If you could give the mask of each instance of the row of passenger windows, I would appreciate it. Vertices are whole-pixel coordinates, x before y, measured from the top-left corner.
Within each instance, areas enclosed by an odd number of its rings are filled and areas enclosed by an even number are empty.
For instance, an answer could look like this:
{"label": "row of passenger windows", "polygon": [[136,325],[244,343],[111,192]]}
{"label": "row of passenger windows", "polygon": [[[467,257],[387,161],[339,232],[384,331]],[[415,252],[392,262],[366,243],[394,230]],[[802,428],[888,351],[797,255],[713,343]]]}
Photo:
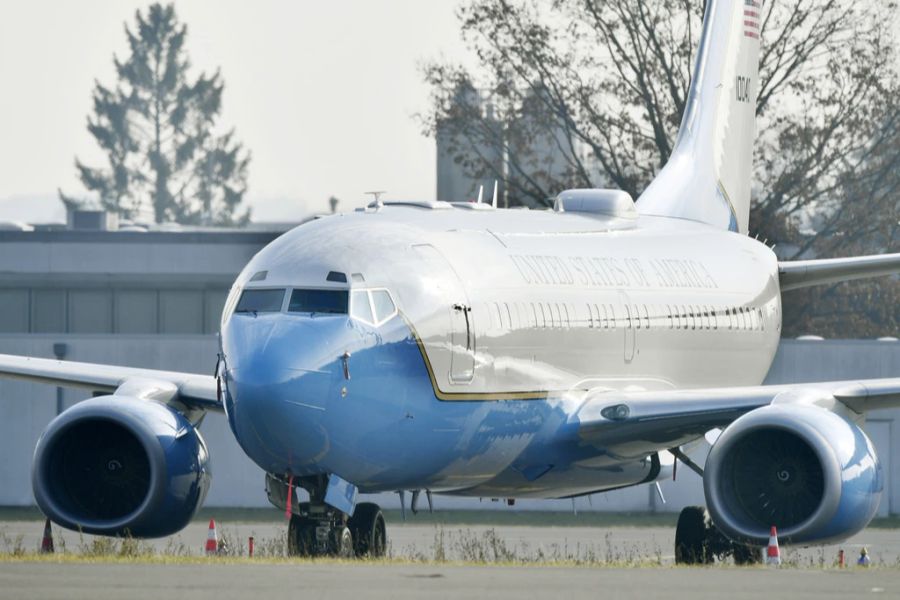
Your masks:
{"label": "row of passenger windows", "polygon": [[583,328],[613,330],[618,328],[635,329],[663,328],[676,330],[724,330],[747,331],[763,330],[765,326],[762,309],[757,307],[737,307],[717,308],[711,305],[651,305],[643,304],[617,305],[606,303],[587,303],[583,311],[577,311],[574,304],[552,302],[510,303],[493,302],[489,304],[490,330],[510,330],[544,328]]}
{"label": "row of passenger windows", "polygon": [[[386,289],[354,290],[331,290],[299,288],[290,290],[286,310],[290,313],[301,313],[313,315],[347,315],[371,325],[380,325],[398,313],[390,293]],[[256,313],[280,312],[285,309],[284,304],[287,292],[283,287],[279,289],[248,289],[243,292],[235,309],[235,313]]]}

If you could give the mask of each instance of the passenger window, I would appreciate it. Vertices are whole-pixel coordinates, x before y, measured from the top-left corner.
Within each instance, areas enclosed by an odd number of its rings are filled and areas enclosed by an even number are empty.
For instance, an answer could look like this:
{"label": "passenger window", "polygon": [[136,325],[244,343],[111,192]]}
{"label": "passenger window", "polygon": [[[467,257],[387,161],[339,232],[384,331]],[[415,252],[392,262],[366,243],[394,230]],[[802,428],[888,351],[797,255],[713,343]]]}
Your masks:
{"label": "passenger window", "polygon": [[710,307],[711,311],[711,315],[713,328],[714,330],[718,330],[718,314],[717,309],[714,305]]}
{"label": "passenger window", "polygon": [[618,327],[616,313],[615,315],[615,310],[614,305],[610,304],[606,306],[608,306],[609,310],[609,322],[610,326],[609,328],[614,330]]}
{"label": "passenger window", "polygon": [[651,320],[647,305],[643,305],[642,304],[645,321],[645,325],[646,329],[650,329],[651,325]]}
{"label": "passenger window", "polygon": [[285,294],[285,289],[248,289],[243,292],[234,313],[280,312]]}

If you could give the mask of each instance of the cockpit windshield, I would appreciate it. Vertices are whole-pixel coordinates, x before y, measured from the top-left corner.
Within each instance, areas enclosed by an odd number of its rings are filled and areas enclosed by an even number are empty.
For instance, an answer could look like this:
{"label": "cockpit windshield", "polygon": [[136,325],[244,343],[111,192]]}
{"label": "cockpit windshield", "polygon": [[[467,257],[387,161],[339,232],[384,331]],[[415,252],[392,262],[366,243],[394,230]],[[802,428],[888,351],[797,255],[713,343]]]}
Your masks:
{"label": "cockpit windshield", "polygon": [[237,313],[247,313],[280,312],[285,294],[285,289],[247,289],[242,294],[235,311]]}
{"label": "cockpit windshield", "polygon": [[293,289],[288,308],[288,312],[303,313],[348,314],[349,292],[344,290],[298,289]]}
{"label": "cockpit windshield", "polygon": [[390,292],[384,288],[372,289],[323,289],[295,288],[290,290],[280,289],[245,289],[241,294],[234,312],[251,314],[279,312],[283,310],[286,292],[290,292],[286,310],[290,313],[297,313],[315,315],[348,315],[357,320],[377,327],[385,323],[399,313]]}

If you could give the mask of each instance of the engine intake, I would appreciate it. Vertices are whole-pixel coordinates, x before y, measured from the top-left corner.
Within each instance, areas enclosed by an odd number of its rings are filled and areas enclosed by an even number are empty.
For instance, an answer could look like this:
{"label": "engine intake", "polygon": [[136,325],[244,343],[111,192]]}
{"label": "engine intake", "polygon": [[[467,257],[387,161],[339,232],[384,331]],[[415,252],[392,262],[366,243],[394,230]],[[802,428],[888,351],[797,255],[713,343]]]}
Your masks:
{"label": "engine intake", "polygon": [[777,526],[780,538],[787,543],[818,542],[846,538],[866,526],[877,509],[883,485],[881,467],[870,440],[858,426],[830,411],[810,405],[771,405],[748,413],[731,424],[718,439],[708,455],[704,476],[704,489],[710,514],[716,525],[732,539],[765,546],[771,525]]}
{"label": "engine intake", "polygon": [[210,482],[208,450],[200,434],[180,413],[159,402],[120,396],[105,396],[81,402],[54,419],[42,435],[36,447],[32,473],[32,481],[35,498],[42,511],[55,522],[68,528],[101,535],[132,535],[138,537],[159,537],[175,533],[184,527],[202,503]]}

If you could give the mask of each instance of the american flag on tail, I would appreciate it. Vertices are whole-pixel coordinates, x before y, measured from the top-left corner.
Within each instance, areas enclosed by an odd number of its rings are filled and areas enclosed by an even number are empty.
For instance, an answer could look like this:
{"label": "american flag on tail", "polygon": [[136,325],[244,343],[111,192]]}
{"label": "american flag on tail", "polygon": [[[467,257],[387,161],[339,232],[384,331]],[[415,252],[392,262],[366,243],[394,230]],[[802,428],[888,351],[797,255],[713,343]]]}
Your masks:
{"label": "american flag on tail", "polygon": [[744,36],[750,38],[759,39],[760,29],[760,16],[763,0],[744,0],[743,21]]}

